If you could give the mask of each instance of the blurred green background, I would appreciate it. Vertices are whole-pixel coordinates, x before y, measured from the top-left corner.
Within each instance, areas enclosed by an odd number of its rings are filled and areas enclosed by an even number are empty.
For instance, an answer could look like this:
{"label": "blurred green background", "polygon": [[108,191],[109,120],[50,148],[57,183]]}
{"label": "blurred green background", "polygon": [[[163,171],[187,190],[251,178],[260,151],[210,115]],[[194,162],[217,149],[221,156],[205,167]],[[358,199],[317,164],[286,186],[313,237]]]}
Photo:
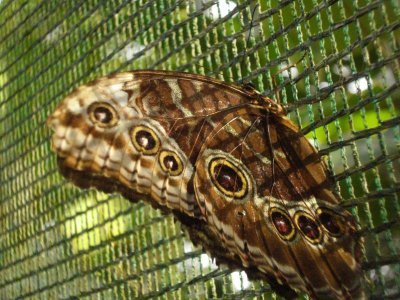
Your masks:
{"label": "blurred green background", "polygon": [[107,195],[91,190],[78,190],[57,172],[55,156],[50,150],[50,133],[44,122],[61,99],[77,86],[103,75],[118,71],[140,69],[178,70],[207,75],[239,84],[251,82],[259,91],[286,104],[290,118],[300,126],[328,162],[345,206],[354,214],[365,235],[364,264],[367,294],[376,299],[400,299],[400,181],[400,5],[398,0],[370,1],[299,0],[261,1],[86,0],[66,1],[0,0],[0,299],[242,299],[276,299],[266,282],[248,280],[245,273],[217,267],[211,259],[185,237],[177,223],[141,202],[132,204],[117,195]]}

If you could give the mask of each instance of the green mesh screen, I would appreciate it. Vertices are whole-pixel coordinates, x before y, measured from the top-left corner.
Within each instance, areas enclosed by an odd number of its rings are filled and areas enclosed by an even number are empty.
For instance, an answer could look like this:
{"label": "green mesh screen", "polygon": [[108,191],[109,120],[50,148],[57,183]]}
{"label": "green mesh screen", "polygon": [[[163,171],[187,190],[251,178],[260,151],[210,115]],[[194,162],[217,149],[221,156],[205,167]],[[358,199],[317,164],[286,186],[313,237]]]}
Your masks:
{"label": "green mesh screen", "polygon": [[346,207],[355,215],[365,237],[364,264],[367,293],[377,298],[400,298],[400,183],[400,68],[400,5],[398,1],[272,0],[249,1],[99,0],[54,1],[24,0],[0,0],[0,299],[39,299],[151,299],[239,299],[244,298],[271,299],[274,295],[266,282],[249,281],[244,273],[217,267],[211,259],[185,237],[178,223],[142,202],[132,204],[117,195],[108,195],[92,190],[79,190],[58,174],[54,152],[50,152],[50,132],[45,125],[46,118],[64,96],[77,86],[103,75],[122,70],[145,69],[177,70],[209,75],[230,82],[251,82],[259,91],[288,105],[291,119],[298,124],[326,158]]}

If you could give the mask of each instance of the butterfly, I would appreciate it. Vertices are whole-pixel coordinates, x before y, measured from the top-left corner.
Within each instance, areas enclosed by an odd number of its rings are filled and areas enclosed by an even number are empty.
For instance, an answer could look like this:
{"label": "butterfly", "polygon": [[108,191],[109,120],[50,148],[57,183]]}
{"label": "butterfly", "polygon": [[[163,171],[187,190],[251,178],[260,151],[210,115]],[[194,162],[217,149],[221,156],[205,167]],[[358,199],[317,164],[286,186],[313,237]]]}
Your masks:
{"label": "butterfly", "polygon": [[266,279],[276,291],[288,299],[294,297],[297,291],[307,292],[314,299],[364,299],[360,264],[362,241],[355,237],[356,225],[350,213],[340,207],[340,197],[334,192],[327,168],[315,149],[304,136],[296,125],[289,120],[282,106],[248,86],[235,86],[205,76],[167,71],[140,70],[110,75],[79,87],[64,99],[48,119],[47,124],[53,131],[52,148],[57,154],[60,172],[77,186],[83,188],[96,188],[105,192],[118,192],[131,201],[146,200],[153,206],[173,215],[179,220],[193,242],[200,245],[219,263],[244,270],[253,278]]}

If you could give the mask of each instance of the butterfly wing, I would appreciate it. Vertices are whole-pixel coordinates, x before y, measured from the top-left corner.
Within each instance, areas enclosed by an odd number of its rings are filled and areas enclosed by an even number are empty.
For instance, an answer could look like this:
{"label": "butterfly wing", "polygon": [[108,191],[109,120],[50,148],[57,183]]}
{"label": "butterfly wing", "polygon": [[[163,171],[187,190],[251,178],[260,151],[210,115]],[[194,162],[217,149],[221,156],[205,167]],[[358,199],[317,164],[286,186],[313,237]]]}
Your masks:
{"label": "butterfly wing", "polygon": [[238,257],[244,266],[257,269],[276,278],[278,282],[307,292],[315,298],[322,299],[362,298],[363,294],[360,280],[359,245],[353,237],[355,227],[350,214],[338,207],[339,197],[330,191],[330,184],[326,168],[315,150],[294,124],[284,117],[271,114],[267,111],[248,107],[227,116],[216,125],[199,155],[194,181],[197,201],[211,229],[221,242]]}
{"label": "butterfly wing", "polygon": [[338,207],[339,198],[330,191],[326,169],[314,149],[291,122],[265,106],[253,104],[258,96],[239,88],[202,76],[162,71],[134,71],[109,76],[80,87],[65,98],[48,120],[49,126],[55,131],[52,138],[53,148],[57,154],[61,172],[80,187],[94,187],[107,192],[118,191],[131,200],[145,198],[154,206],[173,213],[186,225],[193,240],[201,242],[211,255],[227,261],[232,265],[252,269],[291,287],[306,291],[317,298],[354,297],[361,295],[357,245],[352,236],[354,225],[349,214]]}

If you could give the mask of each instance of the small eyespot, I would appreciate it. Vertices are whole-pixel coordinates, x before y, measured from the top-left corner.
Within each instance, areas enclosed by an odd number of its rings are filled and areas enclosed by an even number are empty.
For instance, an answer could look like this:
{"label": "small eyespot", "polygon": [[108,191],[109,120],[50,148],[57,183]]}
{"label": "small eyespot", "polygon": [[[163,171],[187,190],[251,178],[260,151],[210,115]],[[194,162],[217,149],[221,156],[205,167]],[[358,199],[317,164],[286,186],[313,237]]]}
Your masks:
{"label": "small eyespot", "polygon": [[88,114],[91,121],[97,126],[106,128],[107,127],[113,127],[118,121],[118,115],[115,109],[109,104],[105,102],[98,102],[91,104],[88,109]]}
{"label": "small eyespot", "polygon": [[321,237],[321,233],[317,223],[309,216],[306,214],[302,212],[298,212],[295,216],[295,221],[298,227],[303,234],[306,238],[306,239],[312,243],[317,243],[320,241]]}
{"label": "small eyespot", "polygon": [[240,217],[245,217],[246,215],[246,211],[244,210],[240,211],[237,211],[237,216]]}
{"label": "small eyespot", "polygon": [[183,169],[183,165],[181,160],[178,155],[173,152],[165,150],[160,153],[159,158],[159,162],[164,172],[168,173],[173,176],[176,176],[182,173]]}
{"label": "small eyespot", "polygon": [[240,169],[224,158],[217,158],[212,160],[209,165],[209,173],[213,182],[220,192],[227,196],[239,199],[243,198],[247,194],[248,190],[248,186],[247,181],[244,175]]}
{"label": "small eyespot", "polygon": [[160,142],[158,137],[153,130],[147,127],[141,126],[136,126],[138,127],[134,127],[131,131],[131,139],[133,144],[138,151],[146,155],[151,155],[157,153],[160,147]]}
{"label": "small eyespot", "polygon": [[280,209],[273,207],[270,211],[270,218],[272,222],[280,236],[281,237],[285,240],[290,240],[294,237],[295,233],[295,230],[290,218],[287,214]]}
{"label": "small eyespot", "polygon": [[343,228],[344,225],[343,222],[338,215],[330,211],[324,210],[319,209],[318,212],[319,220],[325,230],[329,233],[334,236],[338,236],[343,233],[344,229]]}

